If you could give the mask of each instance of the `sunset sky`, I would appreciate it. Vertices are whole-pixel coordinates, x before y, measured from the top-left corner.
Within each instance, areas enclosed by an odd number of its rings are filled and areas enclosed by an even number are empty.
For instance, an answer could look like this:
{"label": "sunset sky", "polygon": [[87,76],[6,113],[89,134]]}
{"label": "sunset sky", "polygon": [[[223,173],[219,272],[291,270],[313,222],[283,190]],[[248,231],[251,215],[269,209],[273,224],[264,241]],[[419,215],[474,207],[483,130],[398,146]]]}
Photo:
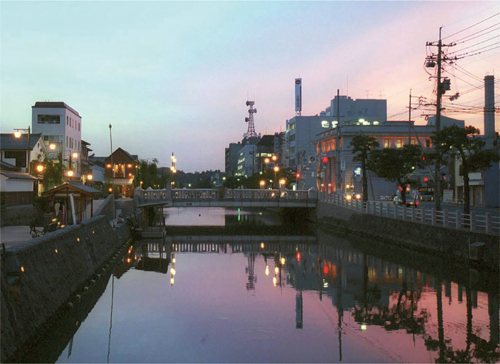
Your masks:
{"label": "sunset sky", "polygon": [[[403,1],[391,2],[162,2],[2,2],[0,6],[0,78],[1,82],[0,113],[1,133],[31,125],[31,107],[38,101],[64,101],[82,115],[82,136],[98,156],[110,155],[108,123],[113,125],[113,146],[122,148],[142,158],[157,158],[162,166],[169,164],[172,151],[178,157],[177,168],[187,172],[224,168],[224,149],[231,142],[240,141],[247,128],[247,97],[256,100],[255,126],[257,133],[270,134],[285,129],[285,121],[294,116],[294,78],[303,78],[303,115],[314,115],[325,109],[338,90],[354,98],[387,98],[389,120],[406,120],[409,90],[434,102],[434,80],[430,80],[423,66],[428,50],[425,42],[437,40],[441,25],[444,43],[456,41],[491,26],[489,34],[450,48],[449,53],[464,49],[464,53],[486,46],[480,54],[457,60],[458,70],[447,66],[445,75],[451,78],[452,89],[446,96],[459,92],[465,94],[455,102],[464,106],[485,106],[482,79],[500,69],[500,48],[494,49],[500,37],[500,2]],[[483,114],[447,114],[483,129]],[[421,110],[416,110],[414,120],[425,123]]]}

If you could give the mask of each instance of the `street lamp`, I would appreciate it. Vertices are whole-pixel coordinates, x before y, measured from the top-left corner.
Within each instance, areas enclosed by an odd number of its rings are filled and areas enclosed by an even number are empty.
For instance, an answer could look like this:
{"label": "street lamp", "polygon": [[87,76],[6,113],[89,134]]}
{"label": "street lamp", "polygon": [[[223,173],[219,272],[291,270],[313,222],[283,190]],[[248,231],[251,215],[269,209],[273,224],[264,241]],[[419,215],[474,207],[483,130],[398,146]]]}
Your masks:
{"label": "street lamp", "polygon": [[42,173],[44,169],[44,166],[42,164],[38,164],[36,168],[36,169],[38,173]]}
{"label": "street lamp", "polygon": [[15,129],[14,136],[17,139],[21,138],[21,131],[27,131],[27,170],[29,175],[30,173],[30,127],[29,125],[27,129]]}
{"label": "street lamp", "polygon": [[279,166],[274,166],[275,178],[274,180],[276,181],[277,179],[277,171],[278,173],[280,169]]}

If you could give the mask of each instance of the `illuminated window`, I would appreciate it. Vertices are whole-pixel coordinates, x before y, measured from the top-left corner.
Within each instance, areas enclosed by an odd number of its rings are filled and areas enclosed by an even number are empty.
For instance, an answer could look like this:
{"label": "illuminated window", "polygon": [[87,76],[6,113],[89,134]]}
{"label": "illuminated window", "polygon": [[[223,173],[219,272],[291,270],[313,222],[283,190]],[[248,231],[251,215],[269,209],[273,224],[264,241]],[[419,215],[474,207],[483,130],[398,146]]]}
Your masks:
{"label": "illuminated window", "polygon": [[410,143],[412,144],[410,145],[417,145],[417,143],[415,139],[411,139]]}
{"label": "illuminated window", "polygon": [[426,140],[426,148],[431,148],[432,144],[431,143],[431,139],[429,138],[427,139]]}
{"label": "illuminated window", "polygon": [[330,124],[329,121],[324,120],[324,121],[321,122],[321,126],[324,128],[329,128]]}
{"label": "illuminated window", "polygon": [[389,139],[384,139],[384,148],[389,148],[390,146]]}
{"label": "illuminated window", "polygon": [[396,147],[399,148],[401,148],[403,144],[401,139],[397,139],[396,143]]}

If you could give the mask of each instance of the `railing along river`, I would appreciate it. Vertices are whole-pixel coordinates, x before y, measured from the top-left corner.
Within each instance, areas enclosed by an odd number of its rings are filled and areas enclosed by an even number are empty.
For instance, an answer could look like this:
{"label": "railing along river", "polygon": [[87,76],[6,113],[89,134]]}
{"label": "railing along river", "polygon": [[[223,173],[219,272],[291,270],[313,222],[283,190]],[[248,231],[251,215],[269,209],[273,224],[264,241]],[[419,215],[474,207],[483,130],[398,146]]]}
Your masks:
{"label": "railing along river", "polygon": [[437,211],[433,208],[429,209],[409,207],[405,205],[396,205],[392,202],[380,201],[369,201],[365,203],[359,200],[346,200],[343,195],[333,194],[319,193],[319,201],[320,201],[344,207],[358,211],[362,213],[409,221],[436,226],[440,226],[453,229],[484,233],[491,235],[498,235],[500,232],[500,217],[496,216],[492,216],[488,213],[482,214],[477,214],[473,212],[467,214],[457,211]]}

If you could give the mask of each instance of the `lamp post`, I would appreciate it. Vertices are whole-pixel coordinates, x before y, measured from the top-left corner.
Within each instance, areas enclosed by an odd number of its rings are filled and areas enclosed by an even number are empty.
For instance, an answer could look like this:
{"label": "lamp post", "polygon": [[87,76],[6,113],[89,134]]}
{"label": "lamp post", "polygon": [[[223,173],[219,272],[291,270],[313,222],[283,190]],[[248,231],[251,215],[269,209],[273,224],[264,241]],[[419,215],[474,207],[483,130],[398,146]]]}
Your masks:
{"label": "lamp post", "polygon": [[280,169],[279,166],[274,166],[275,178],[273,182],[273,185],[277,179],[277,171],[278,173]]}
{"label": "lamp post", "polygon": [[171,159],[172,165],[170,169],[171,169],[172,175],[172,182],[171,184],[173,189],[174,183],[175,185],[174,177],[176,172],[177,172],[176,168],[176,164],[177,160],[174,154],[174,152],[172,152]]}
{"label": "lamp post", "polygon": [[59,162],[60,163],[62,164],[62,160],[63,158],[62,153],[63,155],[62,146],[62,142],[57,142],[52,142],[50,143],[49,144],[49,149],[50,151],[54,151],[57,149],[57,145],[60,145],[59,146],[59,152],[58,156]]}
{"label": "lamp post", "polygon": [[15,129],[14,136],[14,137],[18,139],[22,136],[21,131],[27,131],[27,171],[29,175],[30,173],[30,127],[29,125],[27,129]]}

